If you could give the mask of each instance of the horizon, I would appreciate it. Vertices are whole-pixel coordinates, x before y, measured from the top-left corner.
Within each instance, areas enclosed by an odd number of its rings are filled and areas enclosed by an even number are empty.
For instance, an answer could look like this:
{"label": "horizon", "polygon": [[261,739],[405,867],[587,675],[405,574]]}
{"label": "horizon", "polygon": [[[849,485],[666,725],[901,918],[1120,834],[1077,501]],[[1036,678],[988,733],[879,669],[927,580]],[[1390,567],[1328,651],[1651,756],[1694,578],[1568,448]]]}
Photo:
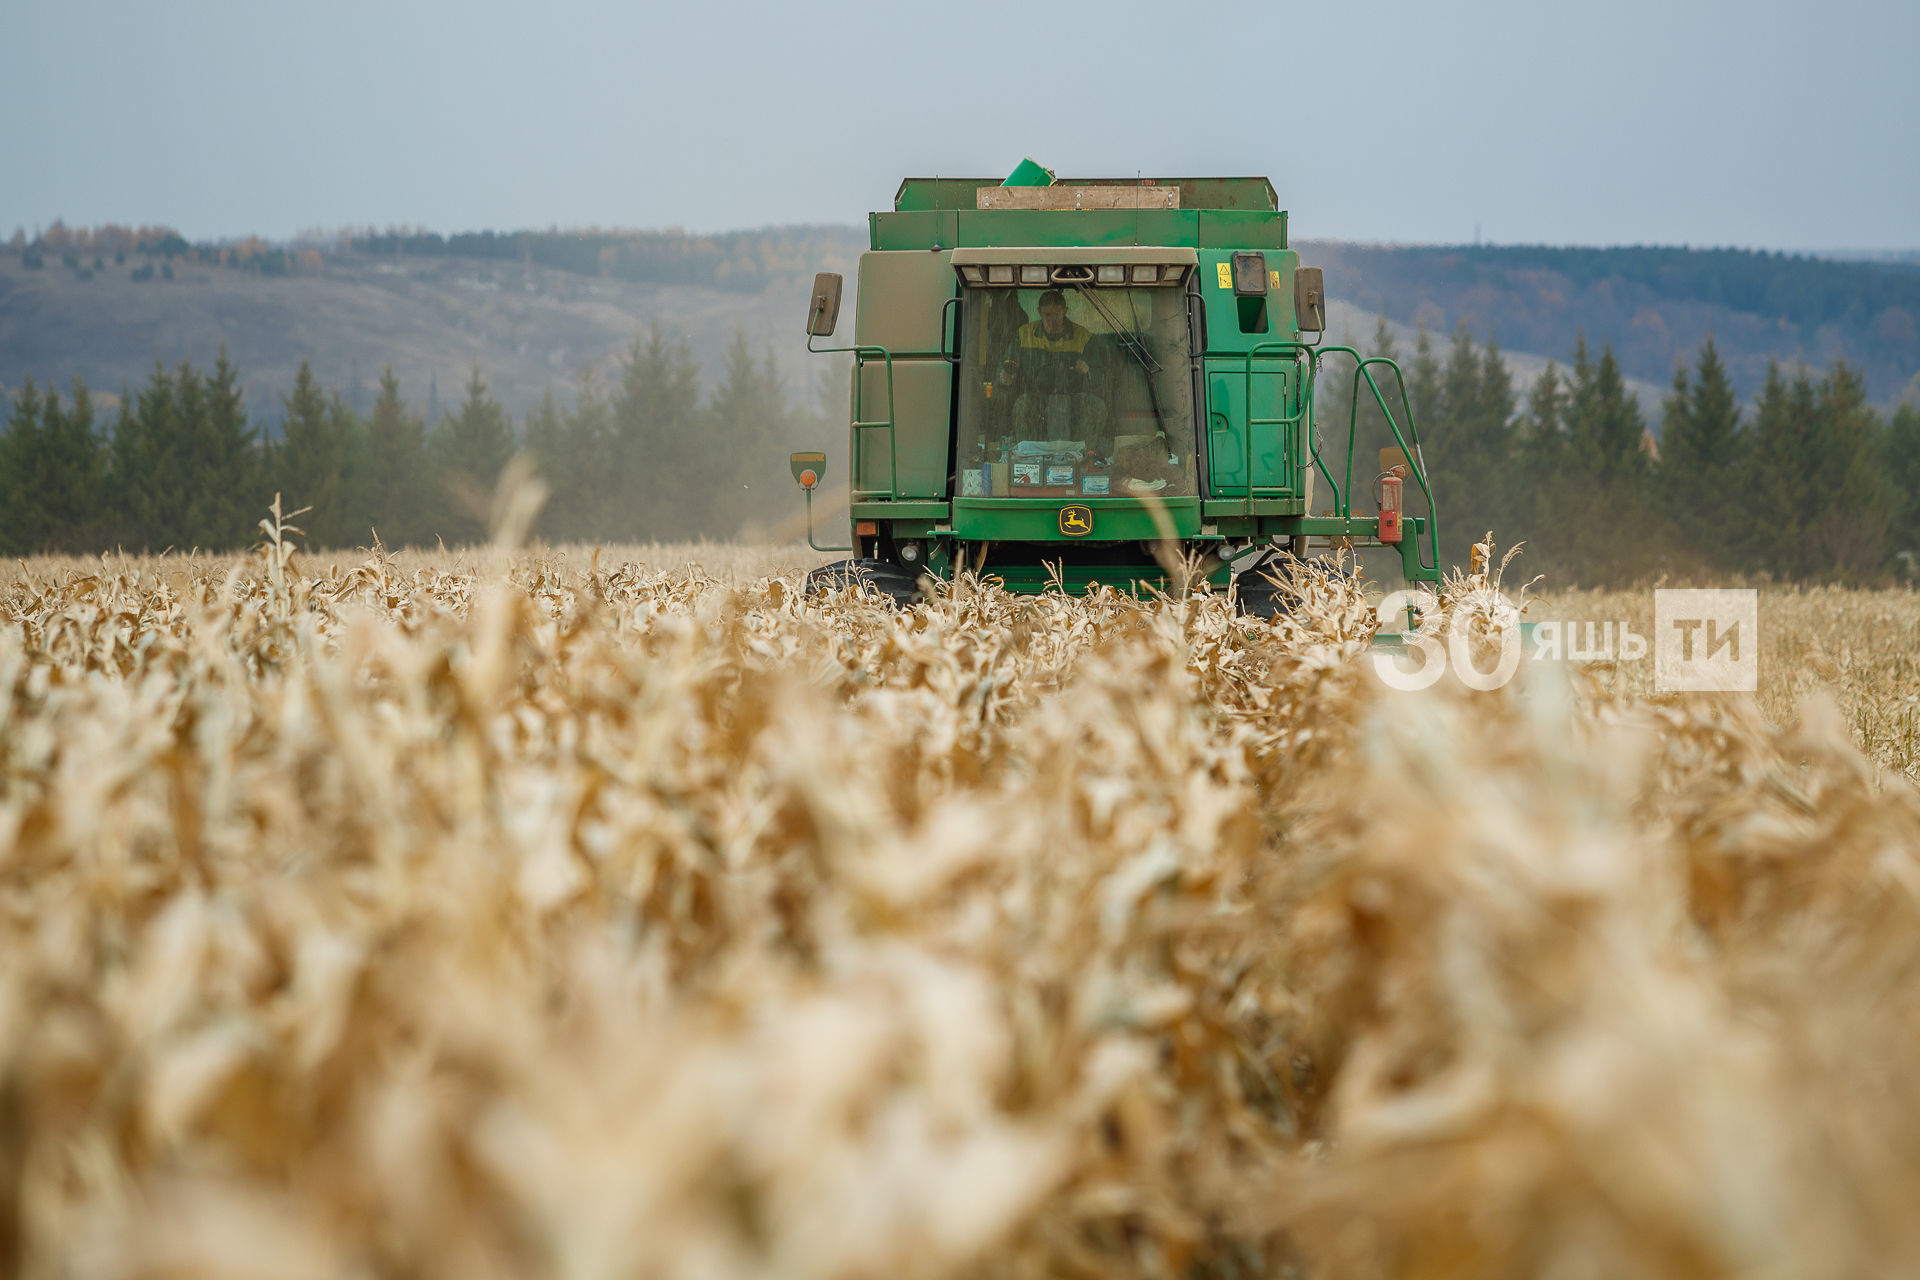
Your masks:
{"label": "horizon", "polygon": [[[702,229],[676,225],[563,225],[500,227],[354,224],[335,228],[309,228],[281,237],[254,231],[198,238],[175,226],[147,221],[113,218],[85,224],[59,218],[35,225],[18,224],[13,228],[32,245],[57,225],[72,231],[96,231],[106,227],[149,228],[176,232],[193,245],[228,248],[253,240],[277,248],[336,248],[342,238],[403,235],[436,235],[445,239],[471,235],[518,236],[674,236],[713,238],[799,231],[843,231],[865,235],[867,227],[853,222],[781,222]],[[1333,236],[1290,236],[1288,242],[1336,244],[1355,247],[1393,249],[1449,249],[1656,250],[1747,253],[1886,264],[1906,259],[1920,260],[1920,238],[1913,243],[1850,247],[1815,247],[1726,243],[1525,241],[1519,240],[1396,240]]]}

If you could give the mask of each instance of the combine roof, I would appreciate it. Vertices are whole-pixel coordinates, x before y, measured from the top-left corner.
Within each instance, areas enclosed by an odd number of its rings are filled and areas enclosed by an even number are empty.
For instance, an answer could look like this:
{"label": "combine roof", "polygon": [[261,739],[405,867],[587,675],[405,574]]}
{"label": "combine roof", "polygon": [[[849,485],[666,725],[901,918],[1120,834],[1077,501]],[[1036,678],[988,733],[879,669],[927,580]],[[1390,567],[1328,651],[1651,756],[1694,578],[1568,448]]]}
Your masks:
{"label": "combine roof", "polygon": [[997,178],[908,178],[901,183],[892,210],[870,214],[871,247],[876,250],[949,249],[961,247],[1149,245],[1223,249],[1279,250],[1286,248],[1286,212],[1279,210],[1271,182],[1258,177],[1060,179],[1048,187],[1007,187]]}
{"label": "combine roof", "polygon": [[[1064,178],[1055,180],[1052,190],[1080,188],[1136,188],[1147,194],[1149,189],[1176,188],[1178,193],[1176,207],[1187,209],[1278,211],[1277,198],[1270,181],[1263,177],[1202,177],[1130,178]],[[1002,187],[1001,178],[908,178],[902,181],[894,200],[895,211],[979,209],[979,189]],[[1048,190],[1044,188],[1017,188],[1013,190]]]}

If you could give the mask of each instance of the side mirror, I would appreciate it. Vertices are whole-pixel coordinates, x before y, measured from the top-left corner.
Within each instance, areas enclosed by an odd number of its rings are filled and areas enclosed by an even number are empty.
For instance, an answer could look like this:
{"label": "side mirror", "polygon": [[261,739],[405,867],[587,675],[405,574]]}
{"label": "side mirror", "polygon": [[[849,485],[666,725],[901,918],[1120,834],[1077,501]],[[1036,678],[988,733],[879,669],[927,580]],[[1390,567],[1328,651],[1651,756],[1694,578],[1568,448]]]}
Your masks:
{"label": "side mirror", "polygon": [[1297,267],[1294,274],[1294,301],[1298,329],[1308,332],[1324,332],[1326,327],[1326,304],[1322,268]]}
{"label": "side mirror", "polygon": [[836,327],[843,286],[843,278],[840,274],[827,272],[816,274],[810,306],[806,331],[810,337],[831,335]]}
{"label": "side mirror", "polygon": [[826,456],[825,452],[797,452],[790,455],[790,466],[795,479],[805,489],[810,490],[816,487],[824,475]]}

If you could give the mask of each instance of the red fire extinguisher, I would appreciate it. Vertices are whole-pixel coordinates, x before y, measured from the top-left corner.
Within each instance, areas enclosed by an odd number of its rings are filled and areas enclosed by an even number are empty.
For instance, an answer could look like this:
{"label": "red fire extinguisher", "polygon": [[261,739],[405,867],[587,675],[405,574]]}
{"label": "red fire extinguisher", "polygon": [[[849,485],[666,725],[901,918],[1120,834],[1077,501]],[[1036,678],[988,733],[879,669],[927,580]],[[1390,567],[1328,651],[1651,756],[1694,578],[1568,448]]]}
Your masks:
{"label": "red fire extinguisher", "polygon": [[1397,465],[1378,477],[1376,484],[1379,511],[1378,538],[1381,543],[1398,544],[1402,539],[1402,511],[1403,483],[1406,472],[1405,466]]}

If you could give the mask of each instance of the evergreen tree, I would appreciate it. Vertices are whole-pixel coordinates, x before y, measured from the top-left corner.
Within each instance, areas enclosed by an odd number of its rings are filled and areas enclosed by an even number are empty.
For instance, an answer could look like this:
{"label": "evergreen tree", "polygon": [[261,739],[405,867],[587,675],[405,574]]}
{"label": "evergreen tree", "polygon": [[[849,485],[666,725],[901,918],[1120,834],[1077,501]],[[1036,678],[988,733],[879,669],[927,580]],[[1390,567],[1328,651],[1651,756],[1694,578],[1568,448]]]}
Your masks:
{"label": "evergreen tree", "polygon": [[1566,436],[1558,475],[1547,499],[1551,513],[1544,527],[1551,561],[1563,572],[1589,582],[1622,582],[1653,567],[1659,550],[1668,544],[1651,496],[1644,417],[1626,385],[1610,345],[1595,362],[1583,336],[1577,340],[1570,382],[1560,411]]}
{"label": "evergreen tree", "polygon": [[404,405],[397,378],[390,364],[383,373],[367,429],[364,504],[369,537],[377,536],[384,545],[394,547],[431,543],[439,504],[430,473],[425,424]]}
{"label": "evergreen tree", "polygon": [[1770,362],[1766,382],[1758,398],[1744,473],[1745,518],[1740,521],[1738,544],[1741,561],[1759,570],[1781,576],[1790,576],[1801,571],[1800,547],[1807,506],[1805,430],[1812,415],[1814,395],[1809,379],[1803,373],[1791,384],[1785,381],[1776,361]]}
{"label": "evergreen tree", "polygon": [[736,329],[720,379],[707,408],[708,438],[732,441],[730,464],[721,471],[731,478],[726,490],[693,526],[704,536],[724,537],[767,515],[764,499],[753,491],[757,481],[763,490],[772,491],[771,468],[764,465],[786,436],[786,402],[770,352],[762,359],[754,358],[743,331]]}
{"label": "evergreen tree", "polygon": [[684,340],[672,343],[656,325],[644,343],[636,339],[627,353],[611,403],[610,444],[618,495],[613,505],[621,516],[610,523],[615,536],[638,540],[679,538],[702,526],[707,503],[690,484],[712,462],[702,456],[699,428],[699,371]]}
{"label": "evergreen tree", "polygon": [[283,512],[311,508],[298,522],[312,547],[350,546],[352,515],[347,509],[346,473],[349,444],[341,414],[333,412],[307,361],[301,361],[292,392],[284,398],[283,438],[273,453],[274,484],[282,499]]}
{"label": "evergreen tree", "polygon": [[[34,478],[41,447],[42,398],[30,373],[11,399],[9,418],[4,434],[0,434],[0,552],[11,556],[35,552],[41,533]],[[47,400],[57,399],[50,389]]]}
{"label": "evergreen tree", "polygon": [[1464,562],[1471,546],[1490,530],[1510,538],[1516,518],[1510,495],[1515,402],[1510,373],[1494,342],[1478,351],[1464,322],[1458,326],[1444,368],[1439,371],[1435,408],[1422,428],[1423,439],[1432,445],[1427,454],[1434,471],[1437,491],[1444,490],[1442,555],[1452,562]]}
{"label": "evergreen tree", "polygon": [[568,446],[566,425],[549,386],[544,393],[540,406],[526,418],[525,449],[549,488],[550,499],[539,516],[537,526],[543,536],[552,541],[567,541],[573,527],[582,517],[581,506],[585,495],[580,492],[574,461]]}
{"label": "evergreen tree", "polygon": [[183,493],[182,432],[176,420],[173,376],[157,362],[146,384],[136,396],[122,395],[122,411],[114,430],[109,455],[109,482],[117,518],[116,541],[157,552],[180,545],[188,525]]}
{"label": "evergreen tree", "polygon": [[192,543],[223,550],[249,546],[254,539],[256,524],[270,499],[264,481],[262,456],[256,432],[248,425],[238,373],[222,344],[211,376],[201,379],[184,363],[175,388],[183,390],[191,386],[194,411],[189,417],[184,400],[180,420],[193,424],[193,453],[189,470],[193,516]]}
{"label": "evergreen tree", "polygon": [[1515,430],[1515,458],[1513,462],[1513,510],[1516,522],[1509,538],[1526,543],[1526,567],[1558,577],[1568,569],[1560,534],[1567,472],[1567,392],[1557,365],[1550,361],[1526,393],[1526,412]]}
{"label": "evergreen tree", "polygon": [[1864,378],[1855,367],[1838,360],[1819,385],[1808,449],[1810,498],[1802,572],[1813,576],[1858,581],[1881,570],[1895,513],[1895,497],[1880,466],[1880,422],[1867,402]]}
{"label": "evergreen tree", "polygon": [[1920,409],[1909,403],[1902,403],[1894,412],[1882,437],[1882,464],[1894,493],[1893,519],[1889,531],[1889,548],[1902,559],[1904,572],[1911,576],[1918,567],[1914,561],[1920,557]]}
{"label": "evergreen tree", "polygon": [[44,403],[40,458],[34,483],[37,505],[46,532],[41,547],[52,552],[83,553],[97,549],[104,513],[106,460],[104,442],[95,428],[91,397],[82,379],[73,378],[72,407],[63,414],[51,389]]}
{"label": "evergreen tree", "polygon": [[1658,488],[1666,517],[1708,564],[1727,569],[1736,563],[1738,552],[1733,531],[1740,518],[1741,497],[1738,491],[1743,441],[1735,393],[1710,335],[1698,359],[1697,377],[1690,379],[1684,365],[1677,367],[1671,395],[1664,401]]}
{"label": "evergreen tree", "polygon": [[489,395],[481,369],[475,364],[468,381],[466,398],[458,413],[443,418],[435,433],[436,460],[452,500],[453,509],[444,521],[442,535],[449,542],[477,543],[488,536],[489,511],[499,475],[515,452],[515,437],[503,407]]}
{"label": "evergreen tree", "polygon": [[1645,446],[1646,428],[1638,403],[1627,391],[1623,375],[1609,343],[1593,372],[1584,402],[1579,406],[1573,429],[1596,464],[1598,478],[1622,486],[1626,492],[1638,496],[1650,470]]}
{"label": "evergreen tree", "polygon": [[130,407],[125,400],[109,453],[109,484],[120,526],[116,537],[126,544],[154,550],[228,550],[248,545],[261,503],[260,461],[251,428],[247,428],[237,374],[222,351],[212,379],[204,378],[185,361],[171,372],[158,365]]}
{"label": "evergreen tree", "polygon": [[536,525],[542,536],[552,541],[593,541],[603,537],[612,511],[610,431],[606,402],[589,370],[582,375],[578,400],[573,412],[561,412],[549,387],[539,407],[527,418],[526,445],[551,493]]}
{"label": "evergreen tree", "polygon": [[1415,356],[1408,378],[1408,394],[1412,401],[1412,413],[1422,439],[1437,441],[1439,437],[1435,432],[1443,401],[1441,368],[1434,354],[1430,335],[1423,323],[1417,333]]}
{"label": "evergreen tree", "polygon": [[617,486],[621,463],[612,406],[592,367],[581,371],[574,408],[563,417],[565,452],[569,463],[566,476],[579,510],[566,536],[575,540],[603,540],[631,518],[626,497]]}

